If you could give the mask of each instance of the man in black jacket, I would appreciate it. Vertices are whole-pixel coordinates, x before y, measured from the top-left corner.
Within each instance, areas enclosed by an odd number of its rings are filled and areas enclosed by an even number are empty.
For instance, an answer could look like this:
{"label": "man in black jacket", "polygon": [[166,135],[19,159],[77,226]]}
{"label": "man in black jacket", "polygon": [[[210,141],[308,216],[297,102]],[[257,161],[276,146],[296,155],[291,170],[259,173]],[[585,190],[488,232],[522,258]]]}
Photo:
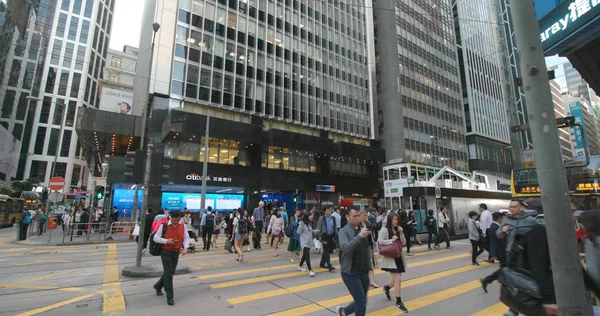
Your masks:
{"label": "man in black jacket", "polygon": [[[497,238],[496,232],[500,226],[500,224],[504,218],[503,214],[499,212],[494,212],[492,216],[493,221],[491,225],[486,231],[486,235],[488,236],[490,248],[490,256],[497,258],[500,262],[500,268],[507,266],[506,257],[506,238]],[[487,294],[487,286],[491,283],[497,279],[501,269],[498,269],[487,277],[480,279],[483,289]]]}

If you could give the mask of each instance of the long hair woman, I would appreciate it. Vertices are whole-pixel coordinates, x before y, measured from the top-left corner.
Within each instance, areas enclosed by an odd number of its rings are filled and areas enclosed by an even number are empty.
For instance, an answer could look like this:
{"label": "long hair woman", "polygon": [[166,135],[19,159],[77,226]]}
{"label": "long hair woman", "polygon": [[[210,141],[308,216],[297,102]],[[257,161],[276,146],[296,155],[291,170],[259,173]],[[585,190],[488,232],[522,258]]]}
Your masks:
{"label": "long hair woman", "polygon": [[298,270],[303,271],[307,271],[304,267],[305,260],[309,271],[309,276],[313,277],[315,273],[314,272],[311,266],[310,254],[311,244],[313,239],[313,235],[312,222],[313,216],[311,212],[304,212],[302,219],[298,227],[298,233],[300,236],[300,242],[303,252],[303,254],[298,267]]}
{"label": "long hair woman", "polygon": [[[395,307],[406,313],[408,310],[404,305],[401,298],[401,274],[406,272],[406,265],[404,255],[398,258],[382,256],[382,270],[391,273],[392,278],[391,282],[383,287],[383,291],[387,299],[391,300],[390,290],[393,288],[395,292],[396,300]],[[407,243],[402,227],[400,225],[400,220],[398,214],[390,213],[387,220],[386,226],[381,228],[377,242],[380,245],[388,245],[399,240],[403,245]]]}
{"label": "long hair woman", "polygon": [[247,234],[240,234],[238,229],[238,225],[239,221],[243,219],[243,215],[244,209],[240,208],[234,211],[233,215],[232,234],[232,238],[234,241],[235,250],[237,254],[236,261],[242,262],[243,260],[242,243],[245,238]]}
{"label": "long hair woman", "polygon": [[283,233],[284,223],[281,213],[280,209],[276,208],[273,215],[271,216],[267,231],[272,237],[274,241],[274,256],[277,257],[278,255],[278,247],[280,238]]}

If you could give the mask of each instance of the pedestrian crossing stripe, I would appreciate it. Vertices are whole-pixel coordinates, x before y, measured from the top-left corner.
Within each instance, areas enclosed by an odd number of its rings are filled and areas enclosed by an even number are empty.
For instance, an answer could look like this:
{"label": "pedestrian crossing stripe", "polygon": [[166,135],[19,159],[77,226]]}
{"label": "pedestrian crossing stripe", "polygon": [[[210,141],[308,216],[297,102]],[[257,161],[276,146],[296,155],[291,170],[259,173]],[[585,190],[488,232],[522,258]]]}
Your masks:
{"label": "pedestrian crossing stripe", "polygon": [[[317,302],[269,315],[270,316],[286,316],[303,315],[323,310],[328,308],[332,308],[339,305],[344,305],[353,301],[351,294],[342,296]],[[481,268],[478,266],[470,265],[457,268],[412,279],[402,281],[402,289],[415,286],[442,278]],[[383,294],[379,291],[370,290],[366,296],[370,297]],[[386,272],[379,270],[383,273]],[[342,281],[336,278],[336,280]]]}
{"label": "pedestrian crossing stripe", "polygon": [[505,304],[501,303],[497,303],[497,304],[491,306],[483,310],[472,315],[470,316],[496,316],[501,315],[506,312],[508,308]]}
{"label": "pedestrian crossing stripe", "polygon": [[[481,282],[478,280],[475,280],[444,290],[436,292],[432,294],[424,296],[405,302],[404,301],[406,307],[410,312],[427,306],[468,292],[481,287]],[[382,316],[399,315],[399,310],[394,305],[366,314],[369,316]]]}
{"label": "pedestrian crossing stripe", "polygon": [[[308,275],[308,273],[299,271],[297,272],[287,273],[283,274],[271,275],[242,279],[231,281],[213,284],[209,285],[214,289],[224,288],[248,284],[250,284],[262,282],[282,279],[300,276]],[[327,269],[320,268],[314,270],[315,273],[319,273],[326,272],[330,271]],[[340,268],[339,264],[338,266],[335,266],[336,270]]]}
{"label": "pedestrian crossing stripe", "polygon": [[[343,282],[340,277],[327,280],[317,281],[302,285],[290,287],[285,289],[280,289],[258,293],[234,298],[227,299],[228,303],[235,305],[261,299],[299,292],[336,284],[339,284]],[[437,263],[454,259],[457,257],[461,258],[466,255],[455,256],[435,259],[417,262],[408,264],[408,267],[420,266]],[[380,270],[374,271],[375,275],[384,274],[388,272]],[[472,266],[468,266],[468,269],[464,271],[472,270]],[[418,279],[425,279],[430,276],[425,276]],[[432,276],[438,275],[440,274],[432,274]],[[402,283],[406,285],[406,282]],[[463,272],[459,271],[458,273]]]}

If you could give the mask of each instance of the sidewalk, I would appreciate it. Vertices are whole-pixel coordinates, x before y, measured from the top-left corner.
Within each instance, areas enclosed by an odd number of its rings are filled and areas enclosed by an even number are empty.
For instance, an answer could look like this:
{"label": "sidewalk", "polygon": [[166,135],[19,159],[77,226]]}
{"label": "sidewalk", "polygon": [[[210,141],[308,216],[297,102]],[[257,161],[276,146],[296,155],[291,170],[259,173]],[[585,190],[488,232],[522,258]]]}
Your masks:
{"label": "sidewalk", "polygon": [[10,230],[13,237],[14,237],[13,244],[29,246],[59,246],[78,245],[93,244],[116,243],[120,243],[135,242],[135,238],[130,239],[128,235],[112,235],[102,232],[92,232],[89,237],[83,231],[80,236],[75,233],[72,235],[66,235],[62,228],[52,229],[47,229],[46,232],[41,235],[37,235],[37,222],[32,229],[29,229],[27,240],[16,241],[17,231],[16,227],[5,229],[2,230]]}

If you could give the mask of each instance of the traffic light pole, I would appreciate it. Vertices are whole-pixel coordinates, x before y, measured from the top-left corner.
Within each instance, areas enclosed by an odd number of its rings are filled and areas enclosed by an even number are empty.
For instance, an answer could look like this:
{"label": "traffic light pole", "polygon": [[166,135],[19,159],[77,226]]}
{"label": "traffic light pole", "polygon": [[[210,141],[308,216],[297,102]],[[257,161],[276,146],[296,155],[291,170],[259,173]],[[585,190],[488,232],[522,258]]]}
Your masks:
{"label": "traffic light pole", "polygon": [[[145,218],[146,220],[145,212],[147,208],[148,200],[149,187],[151,168],[151,161],[153,149],[153,145],[148,143],[147,148],[145,165],[144,176],[143,196],[142,205],[142,209],[140,213],[140,218],[139,225],[140,225],[136,256],[136,267],[141,267],[142,255],[143,247],[145,239],[144,237],[145,231]],[[136,188],[136,196],[137,194],[137,186]]]}
{"label": "traffic light pole", "polygon": [[576,238],[570,206],[567,180],[561,152],[548,75],[537,21],[532,0],[510,0],[517,47],[519,51],[521,75],[527,104],[530,129],[534,146],[534,154],[537,174],[542,194],[542,204],[545,216],[545,222],[553,275],[553,279],[559,315],[592,316],[592,306],[588,302],[583,280],[581,263],[576,245]]}
{"label": "traffic light pole", "polygon": [[[93,201],[97,200],[96,199],[95,194],[94,195],[92,198],[92,202],[89,209],[88,220],[88,224],[86,229],[87,231],[87,241],[91,240],[90,239],[90,235],[92,230],[93,232],[93,227],[90,231],[92,216],[93,218]],[[97,182],[95,179],[93,182],[93,186],[94,190],[96,190]]]}
{"label": "traffic light pole", "polygon": [[206,192],[207,176],[208,154],[209,148],[208,150],[209,142],[209,130],[210,114],[210,110],[207,110],[206,125],[205,135],[204,152],[203,169],[202,176],[201,199],[201,210],[203,214],[206,209]]}

